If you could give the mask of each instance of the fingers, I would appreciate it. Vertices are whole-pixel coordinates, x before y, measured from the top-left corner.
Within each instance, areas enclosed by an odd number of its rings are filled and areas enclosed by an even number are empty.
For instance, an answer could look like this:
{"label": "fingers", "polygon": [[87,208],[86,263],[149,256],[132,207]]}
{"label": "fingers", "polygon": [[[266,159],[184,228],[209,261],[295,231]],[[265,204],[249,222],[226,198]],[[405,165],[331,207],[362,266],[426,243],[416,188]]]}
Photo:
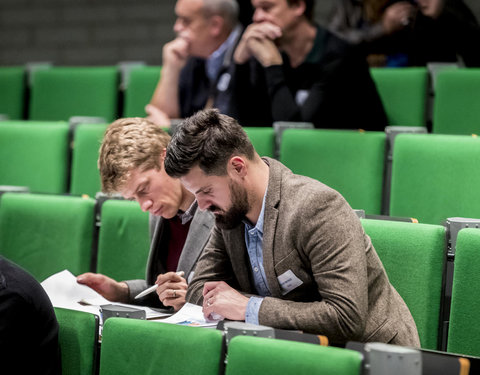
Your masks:
{"label": "fingers", "polygon": [[79,284],[87,284],[90,279],[91,279],[94,274],[89,272],[85,273],[78,275],[76,279]]}
{"label": "fingers", "polygon": [[[175,308],[176,311],[177,309],[185,304],[186,290],[187,289],[167,289],[165,290],[159,294],[159,298],[163,305],[166,306],[171,306]],[[158,289],[157,292],[158,294]]]}
{"label": "fingers", "polygon": [[168,116],[161,110],[157,107],[151,104],[147,104],[145,107],[145,112],[148,114],[147,119],[152,122],[156,124],[161,126],[168,127],[170,126],[170,120]]}
{"label": "fingers", "polygon": [[164,60],[163,64],[176,64],[180,62],[186,61],[189,56],[189,43],[183,38],[179,37],[165,45],[163,50]]}
{"label": "fingers", "polygon": [[262,22],[264,23],[253,24],[249,26],[245,33],[245,38],[255,38],[259,39],[266,38],[274,40],[282,36],[282,32],[281,28],[276,25],[266,22]]}
{"label": "fingers", "polygon": [[213,281],[215,282],[206,282],[204,285],[203,294],[204,299],[208,293],[212,290],[218,287],[223,282],[219,282]]}
{"label": "fingers", "polygon": [[168,282],[174,282],[172,283],[182,282],[186,283],[186,280],[176,272],[168,272],[164,274],[159,274],[155,283],[159,285],[161,285]]}
{"label": "fingers", "polygon": [[77,282],[80,284],[86,285],[94,289],[98,289],[102,287],[108,280],[104,275],[100,274],[92,273],[88,272],[80,275],[77,278]]}

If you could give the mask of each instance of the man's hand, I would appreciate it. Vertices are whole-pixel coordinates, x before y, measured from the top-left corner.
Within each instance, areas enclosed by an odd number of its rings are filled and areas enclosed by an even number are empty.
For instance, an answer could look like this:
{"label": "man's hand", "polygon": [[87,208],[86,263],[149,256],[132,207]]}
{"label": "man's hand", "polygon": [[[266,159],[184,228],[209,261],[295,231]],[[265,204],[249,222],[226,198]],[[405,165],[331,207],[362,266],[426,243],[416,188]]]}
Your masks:
{"label": "man's hand", "polygon": [[149,115],[145,118],[150,121],[157,125],[167,128],[170,128],[171,122],[169,117],[161,110],[155,106],[151,104],[147,104],[145,107],[145,112]]}
{"label": "man's hand", "polygon": [[129,299],[129,292],[128,285],[123,282],[118,282],[102,274],[90,273],[91,272],[82,274],[77,277],[77,283],[85,285],[93,289],[104,297],[110,301],[115,302],[121,302],[126,303]]}
{"label": "man's hand", "polygon": [[188,286],[186,280],[175,272],[170,272],[158,275],[156,282],[154,283],[158,285],[156,292],[158,295],[161,302],[166,306],[172,306],[176,312],[185,304],[186,291]]}
{"label": "man's hand", "polygon": [[204,286],[203,293],[204,300],[203,303],[203,310],[204,316],[208,319],[211,315],[213,313],[219,314],[225,318],[232,320],[245,320],[246,310],[249,299],[221,280],[220,282],[206,282]]}
{"label": "man's hand", "polygon": [[248,61],[249,57],[255,57],[264,67],[272,65],[282,64],[282,60],[280,52],[275,44],[275,40],[282,36],[282,31],[279,27],[270,23],[264,22],[265,23],[252,24],[246,29],[234,53],[234,61],[238,64],[242,64]]}
{"label": "man's hand", "polygon": [[164,45],[162,53],[163,57],[162,68],[173,69],[180,71],[185,65],[189,56],[189,46],[187,41],[183,38],[177,37],[177,38],[168,43]]}
{"label": "man's hand", "polygon": [[382,17],[382,24],[383,28],[387,34],[391,34],[404,28],[409,24],[414,11],[414,7],[410,3],[405,1],[401,1],[389,6],[386,8]]}

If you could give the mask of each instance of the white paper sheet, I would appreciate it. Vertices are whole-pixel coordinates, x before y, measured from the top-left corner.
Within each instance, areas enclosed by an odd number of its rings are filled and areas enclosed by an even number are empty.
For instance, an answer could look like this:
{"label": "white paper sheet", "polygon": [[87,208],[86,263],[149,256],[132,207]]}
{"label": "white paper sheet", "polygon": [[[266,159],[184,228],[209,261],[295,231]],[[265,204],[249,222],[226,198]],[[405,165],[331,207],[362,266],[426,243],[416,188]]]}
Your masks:
{"label": "white paper sheet", "polygon": [[159,312],[147,307],[137,305],[123,304],[109,301],[88,286],[82,285],[77,283],[76,278],[70,271],[64,270],[45,279],[41,284],[49,297],[54,307],[64,308],[88,312],[97,315],[101,318],[100,309],[100,305],[112,304],[130,307],[146,311],[146,318],[149,319],[157,318],[171,315],[171,314]]}
{"label": "white paper sheet", "polygon": [[179,311],[170,317],[157,321],[162,322],[176,324],[191,326],[202,327],[216,327],[219,320],[222,320],[223,318],[216,320],[209,320],[205,319],[203,314],[202,307],[191,303],[186,303]]}

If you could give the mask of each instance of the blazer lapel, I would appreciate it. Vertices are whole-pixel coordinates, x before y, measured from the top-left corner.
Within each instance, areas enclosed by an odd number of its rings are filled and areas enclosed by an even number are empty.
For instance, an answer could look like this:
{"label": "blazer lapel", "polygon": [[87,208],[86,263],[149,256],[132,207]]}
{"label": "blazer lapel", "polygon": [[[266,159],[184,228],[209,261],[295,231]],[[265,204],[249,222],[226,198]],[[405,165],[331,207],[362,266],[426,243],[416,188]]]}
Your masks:
{"label": "blazer lapel", "polygon": [[270,168],[269,173],[269,180],[265,204],[264,222],[263,231],[263,263],[266,275],[268,286],[273,296],[282,296],[280,286],[275,272],[274,253],[274,241],[277,228],[278,212],[278,205],[280,200],[281,182],[281,171],[278,167],[278,162],[269,158],[265,158]]}
{"label": "blazer lapel", "polygon": [[155,253],[155,249],[157,249],[162,236],[164,231],[164,221],[163,217],[150,215],[149,219],[151,240],[150,247],[146,270],[146,278],[147,282],[151,283],[151,282],[156,280],[157,275],[152,275],[152,263],[154,259]]}
{"label": "blazer lapel", "polygon": [[185,278],[188,278],[204,248],[210,236],[211,230],[214,224],[214,219],[213,214],[208,211],[201,211],[198,207],[192,220],[188,234],[178,264],[178,269],[185,271]]}

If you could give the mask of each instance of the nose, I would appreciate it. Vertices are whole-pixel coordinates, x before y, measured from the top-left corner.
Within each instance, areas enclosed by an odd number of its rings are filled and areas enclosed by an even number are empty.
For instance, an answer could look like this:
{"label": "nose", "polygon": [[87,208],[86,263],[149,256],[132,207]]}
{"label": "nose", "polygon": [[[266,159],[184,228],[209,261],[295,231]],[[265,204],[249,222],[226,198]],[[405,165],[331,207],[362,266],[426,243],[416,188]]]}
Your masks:
{"label": "nose", "polygon": [[265,21],[265,13],[262,9],[258,8],[256,8],[253,15],[252,19],[254,23],[260,23],[264,21]]}
{"label": "nose", "polygon": [[202,211],[207,209],[211,204],[207,199],[204,199],[200,197],[196,196],[197,202],[198,202],[198,206]]}
{"label": "nose", "polygon": [[174,31],[177,35],[184,29],[182,21],[180,19],[176,19],[173,29]]}
{"label": "nose", "polygon": [[152,208],[153,204],[152,200],[148,199],[143,199],[145,200],[139,200],[139,203],[141,208],[143,212],[147,212],[148,210]]}

